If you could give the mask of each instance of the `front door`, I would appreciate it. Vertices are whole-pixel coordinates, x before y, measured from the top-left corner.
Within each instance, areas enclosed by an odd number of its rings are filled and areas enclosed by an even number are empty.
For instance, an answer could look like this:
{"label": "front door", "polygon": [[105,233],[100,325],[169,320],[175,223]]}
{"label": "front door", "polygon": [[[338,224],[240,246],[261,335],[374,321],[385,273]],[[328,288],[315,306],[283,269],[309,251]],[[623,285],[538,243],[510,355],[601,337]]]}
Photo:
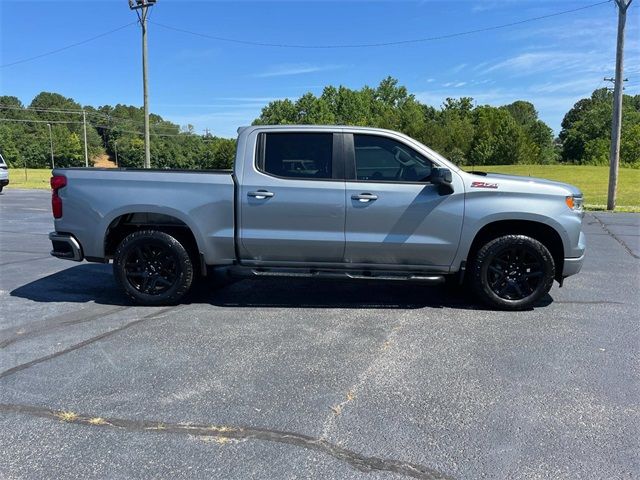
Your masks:
{"label": "front door", "polygon": [[325,131],[310,132],[306,131],[294,132],[288,131],[266,131],[258,134],[255,162],[245,164],[239,195],[240,213],[240,256],[243,261],[285,264],[290,262],[313,263],[341,262],[344,254],[345,186],[342,169],[337,166],[341,158],[341,135]]}
{"label": "front door", "polygon": [[352,158],[351,178],[347,180],[345,196],[346,203],[345,262],[360,264],[383,264],[400,268],[404,265],[436,267],[448,267],[453,262],[460,238],[464,209],[464,191],[460,178],[453,172],[453,190],[429,183],[429,177],[433,162],[396,138],[378,134],[355,134],[344,136],[346,155]]}

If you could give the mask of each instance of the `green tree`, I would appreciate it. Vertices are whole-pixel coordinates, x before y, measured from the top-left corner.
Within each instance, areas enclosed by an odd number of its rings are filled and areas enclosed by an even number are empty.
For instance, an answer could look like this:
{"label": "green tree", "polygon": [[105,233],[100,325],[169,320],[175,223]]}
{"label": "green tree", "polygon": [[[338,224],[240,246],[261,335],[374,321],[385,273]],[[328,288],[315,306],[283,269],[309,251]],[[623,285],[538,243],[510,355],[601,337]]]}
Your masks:
{"label": "green tree", "polygon": [[515,120],[507,110],[486,106],[474,109],[475,127],[474,139],[470,153],[470,160],[473,165],[490,165],[526,163],[531,146],[523,132]]}
{"label": "green tree", "polygon": [[268,125],[291,124],[295,123],[297,118],[297,108],[291,100],[287,99],[283,100],[278,100],[270,102],[267,106],[263,108],[260,117],[252,123],[256,125]]}
{"label": "green tree", "polygon": [[[610,136],[612,112],[612,94],[607,89],[603,88],[594,91],[590,98],[581,99],[570,109],[564,117],[559,138],[562,144],[561,161],[570,163],[599,165],[608,164],[609,160]],[[622,112],[623,116],[620,155],[622,165],[636,168],[640,167],[640,158],[638,150],[638,133],[640,122],[640,95],[632,96],[624,95]]]}
{"label": "green tree", "polygon": [[538,118],[538,113],[532,103],[524,101],[517,101],[504,107],[511,115],[516,122],[521,128],[526,137],[526,141],[529,143],[529,154],[533,157],[525,161],[528,163],[554,163],[557,159],[557,154],[554,145],[553,130]]}
{"label": "green tree", "polygon": [[294,101],[289,99],[272,102],[264,108],[253,124],[287,124],[300,123],[323,124],[331,123],[377,127],[400,131],[430,146],[458,164],[547,163],[555,161],[556,150],[551,129],[538,118],[537,112],[531,102],[519,101],[501,108],[488,106],[476,107],[472,98],[446,98],[440,110],[422,104],[392,77],[387,77],[375,88],[366,86],[359,90],[354,90],[341,86],[326,86],[320,98],[308,93]]}

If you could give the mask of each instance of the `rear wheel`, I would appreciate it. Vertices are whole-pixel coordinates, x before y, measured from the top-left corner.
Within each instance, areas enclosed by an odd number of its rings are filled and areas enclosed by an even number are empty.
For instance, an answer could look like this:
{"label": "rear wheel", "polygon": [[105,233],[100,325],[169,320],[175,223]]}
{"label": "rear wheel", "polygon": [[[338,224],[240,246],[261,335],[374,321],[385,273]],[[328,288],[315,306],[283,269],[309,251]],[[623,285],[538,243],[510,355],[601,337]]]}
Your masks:
{"label": "rear wheel", "polygon": [[540,242],[530,237],[522,235],[506,235],[492,240],[481,247],[472,263],[469,278],[472,287],[477,297],[489,306],[507,310],[520,310],[530,308],[542,297],[550,291],[555,274],[555,267],[553,258],[548,249]]}
{"label": "rear wheel", "polygon": [[131,234],[124,238],[115,252],[113,266],[115,279],[125,293],[137,303],[144,305],[161,305],[174,304],[184,297],[191,286],[194,274],[192,261],[186,249],[177,239],[167,233],[155,230],[143,230]]}

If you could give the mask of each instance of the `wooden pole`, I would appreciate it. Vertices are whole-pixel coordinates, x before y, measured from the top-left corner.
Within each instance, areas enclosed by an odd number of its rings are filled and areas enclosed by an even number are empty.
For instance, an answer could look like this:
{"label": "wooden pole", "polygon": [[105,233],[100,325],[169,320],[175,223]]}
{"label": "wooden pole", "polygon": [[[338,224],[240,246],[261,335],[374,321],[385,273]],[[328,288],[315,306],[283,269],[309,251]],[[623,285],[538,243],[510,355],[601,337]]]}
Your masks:
{"label": "wooden pole", "polygon": [[618,7],[618,25],[616,55],[616,66],[614,82],[614,94],[613,105],[611,138],[609,182],[608,191],[607,210],[614,210],[616,202],[617,184],[618,180],[620,147],[622,112],[623,88],[623,67],[624,45],[624,36],[627,10],[632,0],[615,0]]}

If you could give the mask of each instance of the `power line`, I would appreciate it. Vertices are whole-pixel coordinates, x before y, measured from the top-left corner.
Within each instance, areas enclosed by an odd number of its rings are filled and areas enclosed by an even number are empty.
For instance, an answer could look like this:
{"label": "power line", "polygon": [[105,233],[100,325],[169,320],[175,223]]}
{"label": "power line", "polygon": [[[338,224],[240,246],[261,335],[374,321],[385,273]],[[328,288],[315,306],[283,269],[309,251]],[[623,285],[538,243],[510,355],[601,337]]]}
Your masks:
{"label": "power line", "polygon": [[522,24],[567,14],[591,8],[612,2],[610,0],[606,0],[600,2],[572,9],[554,13],[525,19],[509,23],[459,32],[429,37],[386,42],[365,43],[357,44],[321,44],[317,45],[299,44],[274,43],[244,40],[205,34],[184,29],[149,20],[149,22],[166,29],[178,32],[219,41],[255,46],[300,49],[328,49],[377,47],[394,46],[426,42],[446,39],[510,27]]}
{"label": "power line", "polygon": [[[84,110],[73,110],[50,108],[28,107],[24,107],[12,105],[6,105],[0,104],[0,109],[10,109],[22,111],[44,112],[51,113],[76,114],[82,114]],[[105,117],[109,117],[109,115],[96,111],[89,111],[85,110],[86,113]]]}
{"label": "power line", "polygon": [[45,112],[56,113],[77,113],[81,114],[83,110],[72,110],[50,109],[45,108],[27,107],[23,107],[12,105],[4,105],[0,104],[0,109],[9,109],[27,111]]}
{"label": "power line", "polygon": [[[115,126],[99,125],[95,125],[91,124],[96,128],[103,128],[108,130],[112,130],[117,129],[121,133],[127,133],[139,135],[144,135],[144,132],[141,132],[129,130],[123,130],[119,128],[121,127]],[[175,134],[167,134],[154,132],[150,132],[150,135],[162,137],[179,137],[194,136],[194,134],[188,132]]]}
{"label": "power line", "polygon": [[15,65],[24,63],[61,52],[90,42],[121,30],[126,28],[135,24],[137,22],[132,22],[127,24],[83,40],[58,48],[41,54],[19,60],[12,62],[0,65],[0,68],[10,67]]}
{"label": "power line", "polygon": [[[554,13],[525,19],[514,22],[471,30],[436,36],[388,42],[382,42],[354,44],[314,45],[275,43],[253,41],[230,38],[196,32],[156,22],[148,21],[163,28],[187,34],[219,41],[248,45],[266,47],[309,49],[323,49],[356,48],[394,46],[440,40],[516,26],[525,23],[567,14],[591,8],[611,2],[610,0],[600,2],[572,9]],[[91,37],[44,53],[12,62],[0,65],[0,69],[24,63],[48,56],[88,43],[136,24],[138,22],[132,22]]]}
{"label": "power line", "polygon": [[[100,117],[105,120],[112,121],[118,121],[127,122],[131,124],[138,125],[144,125],[145,122],[118,116],[110,115],[95,111],[86,111],[87,115],[94,115]],[[162,121],[149,124],[152,126],[166,126],[166,123],[171,123],[166,120],[162,120]]]}
{"label": "power line", "polygon": [[84,122],[69,121],[47,120],[34,120],[24,119],[4,118],[0,118],[0,121],[7,121],[27,123],[44,123],[67,124],[81,124]]}
{"label": "power line", "polygon": [[[0,104],[0,110],[7,109],[22,111],[68,114],[77,114],[82,115],[83,110],[70,110],[54,109],[31,107],[23,107],[12,105],[6,105]],[[85,110],[86,114],[98,116],[108,120],[113,120],[127,122],[138,125],[143,125],[144,122],[117,116],[107,114],[93,110]],[[162,121],[150,124],[153,126],[163,125],[169,121],[163,120]]]}
{"label": "power line", "polygon": [[[28,123],[34,123],[38,124],[42,123],[59,124],[74,124],[81,125],[84,123],[80,121],[70,121],[48,120],[34,120],[26,119],[4,118],[0,118],[0,121]],[[139,135],[144,135],[144,132],[129,130],[123,130],[117,125],[113,126],[103,125],[99,125],[88,123],[95,128],[101,128],[109,130],[117,129],[121,133],[127,133]],[[185,133],[171,134],[152,132],[149,134],[161,137],[178,137],[195,136],[191,133]]]}

